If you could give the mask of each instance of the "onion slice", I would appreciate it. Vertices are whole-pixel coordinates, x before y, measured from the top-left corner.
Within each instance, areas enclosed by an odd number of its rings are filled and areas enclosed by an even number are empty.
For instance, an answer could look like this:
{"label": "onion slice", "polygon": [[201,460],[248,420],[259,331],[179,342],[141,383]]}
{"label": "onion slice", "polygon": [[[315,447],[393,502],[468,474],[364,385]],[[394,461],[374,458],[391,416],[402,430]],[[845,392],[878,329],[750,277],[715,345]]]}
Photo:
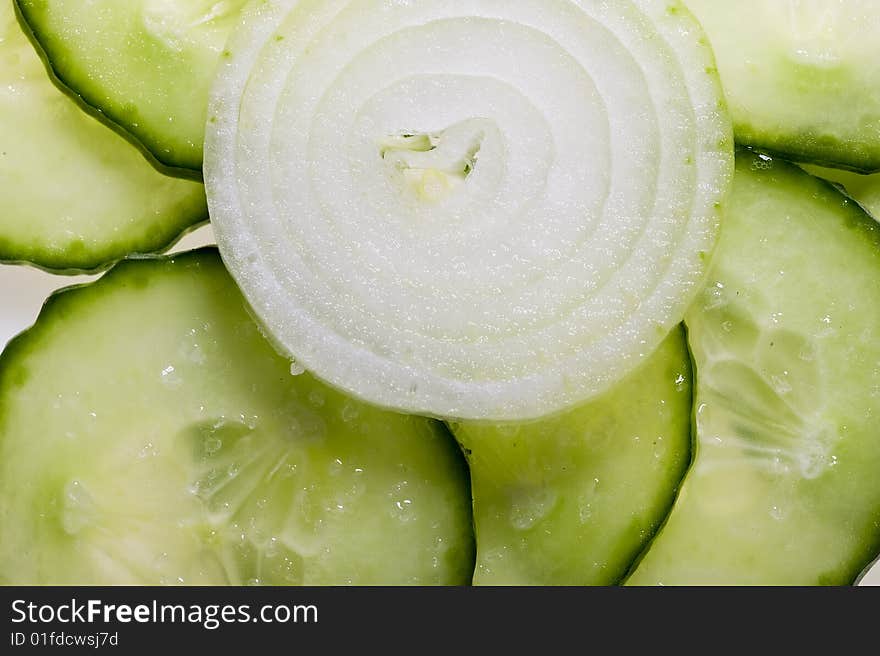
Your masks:
{"label": "onion slice", "polygon": [[649,356],[681,318],[702,281],[716,237],[721,206],[732,172],[732,136],[711,52],[696,21],[678,4],[651,0],[443,0],[270,0],[253,4],[227,45],[211,96],[206,139],[205,176],[211,214],[222,255],[257,316],[279,347],[312,373],[366,401],[408,412],[469,419],[518,420],[551,414],[601,393]]}

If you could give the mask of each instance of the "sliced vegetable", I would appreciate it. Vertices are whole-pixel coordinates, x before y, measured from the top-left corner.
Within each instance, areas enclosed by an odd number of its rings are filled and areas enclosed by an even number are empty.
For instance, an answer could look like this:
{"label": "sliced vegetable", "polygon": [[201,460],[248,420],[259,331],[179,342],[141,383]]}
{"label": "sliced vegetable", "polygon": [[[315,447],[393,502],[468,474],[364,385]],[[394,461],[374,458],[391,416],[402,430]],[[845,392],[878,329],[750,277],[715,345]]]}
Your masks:
{"label": "sliced vegetable", "polygon": [[713,47],[732,116],[737,142],[786,155],[790,159],[843,167],[867,172],[880,170],[880,74],[880,14],[876,0],[740,0],[734,3],[717,0],[684,0],[706,29]]}
{"label": "sliced vegetable", "polygon": [[861,205],[875,219],[880,220],[880,173],[872,175],[864,175],[843,170],[807,165],[802,165],[803,168],[812,174],[833,182],[843,188],[844,192]]}
{"label": "sliced vegetable", "polygon": [[6,584],[468,584],[474,567],[467,471],[454,441],[437,421],[394,414],[361,404],[319,383],[276,354],[261,335],[214,249],[163,259],[124,262],[95,283],[52,296],[35,326],[11,343],[0,360],[0,579]]}
{"label": "sliced vegetable", "polygon": [[708,287],[686,318],[696,369],[697,456],[669,519],[631,579],[632,584],[733,584],[838,585],[851,583],[880,551],[880,428],[880,226],[831,186],[786,163],[743,152],[738,160],[735,184]]}
{"label": "sliced vegetable", "polygon": [[168,177],[156,171],[130,143],[85,113],[53,85],[40,59],[16,21],[13,2],[0,3],[0,261],[21,261],[58,271],[94,270],[133,252],[152,252],[164,249],[191,225],[208,220],[203,185]]}
{"label": "sliced vegetable", "polygon": [[281,347],[316,375],[357,396],[382,406],[446,417],[506,420],[542,416],[597,396],[643,362],[680,320],[704,276],[731,167],[731,141],[711,53],[691,17],[676,3],[642,0],[608,3],[531,0],[505,4],[489,0],[318,2],[275,1],[254,4],[230,39],[210,103],[205,168],[212,217],[225,260],[265,328]]}
{"label": "sliced vegetable", "polygon": [[161,162],[169,166],[198,171],[201,167],[208,90],[226,39],[246,0],[90,0],[85,6],[81,0],[16,0],[59,79],[87,102],[138,139]]}
{"label": "sliced vegetable", "polygon": [[610,585],[620,581],[669,511],[676,489],[690,461],[691,429],[691,369],[683,329],[677,328],[645,363],[601,397],[565,414],[527,424],[491,425],[468,423],[452,424],[453,431],[467,455],[471,470],[475,527],[478,547],[475,585]]}

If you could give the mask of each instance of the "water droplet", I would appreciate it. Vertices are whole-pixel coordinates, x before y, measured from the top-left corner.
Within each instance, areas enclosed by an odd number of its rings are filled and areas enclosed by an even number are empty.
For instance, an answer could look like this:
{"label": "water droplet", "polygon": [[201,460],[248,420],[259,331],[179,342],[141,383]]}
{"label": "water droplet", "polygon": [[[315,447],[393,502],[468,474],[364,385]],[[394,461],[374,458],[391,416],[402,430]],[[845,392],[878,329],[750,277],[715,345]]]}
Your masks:
{"label": "water droplet", "polygon": [[152,442],[148,442],[139,450],[138,456],[140,459],[144,459],[148,457],[153,457],[159,455],[159,453]]}
{"label": "water droplet", "polygon": [[308,394],[308,399],[309,403],[318,408],[323,407],[325,403],[325,399],[324,394],[317,390],[313,390]]}
{"label": "water droplet", "polygon": [[664,445],[662,436],[657,436],[653,442],[653,457],[656,463],[662,462],[666,450]]}
{"label": "water droplet", "polygon": [[835,331],[832,325],[832,320],[831,316],[826,314],[821,318],[820,322],[820,326],[817,332],[817,336],[826,337],[834,334]]}
{"label": "water droplet", "polygon": [[409,485],[408,481],[401,481],[394,485],[389,495],[392,501],[391,511],[391,515],[403,523],[411,522],[415,517],[413,501],[408,492]]}
{"label": "water droplet", "polygon": [[773,388],[779,395],[786,395],[793,390],[791,383],[787,380],[788,372],[786,371],[780,376],[773,375],[770,377],[770,381]]}
{"label": "water droplet", "polygon": [[180,347],[180,355],[186,360],[197,365],[201,365],[206,362],[207,358],[200,344],[195,342],[185,343]]}
{"label": "water droplet", "polygon": [[348,423],[352,422],[358,418],[360,413],[360,409],[356,403],[349,401],[347,401],[344,406],[342,412],[342,418],[344,422]]}
{"label": "water droplet", "polygon": [[781,507],[777,505],[773,505],[770,510],[769,513],[772,518],[778,521],[782,520],[786,517],[786,513]]}
{"label": "water droplet", "polygon": [[684,390],[686,381],[685,375],[679,373],[675,379],[674,383],[676,390],[680,392]]}
{"label": "water droplet", "polygon": [[581,523],[587,523],[591,519],[593,511],[591,503],[584,503],[579,508],[579,518]]}
{"label": "water droplet", "polygon": [[183,381],[179,373],[173,365],[167,365],[161,372],[160,379],[163,386],[172,389],[177,389],[182,385]]}
{"label": "water droplet", "polygon": [[211,437],[207,437],[203,443],[204,451],[205,455],[211,456],[222,448],[222,440],[215,436]]}
{"label": "water droplet", "polygon": [[510,508],[509,519],[512,526],[518,530],[528,530],[545,517],[556,504],[557,498],[554,491],[543,487],[526,490],[520,490],[515,493],[513,502]]}
{"label": "water droplet", "polygon": [[61,521],[63,529],[68,535],[74,535],[78,533],[84,528],[94,523],[97,516],[97,509],[91,495],[81,482],[74,480],[65,485],[62,495]]}

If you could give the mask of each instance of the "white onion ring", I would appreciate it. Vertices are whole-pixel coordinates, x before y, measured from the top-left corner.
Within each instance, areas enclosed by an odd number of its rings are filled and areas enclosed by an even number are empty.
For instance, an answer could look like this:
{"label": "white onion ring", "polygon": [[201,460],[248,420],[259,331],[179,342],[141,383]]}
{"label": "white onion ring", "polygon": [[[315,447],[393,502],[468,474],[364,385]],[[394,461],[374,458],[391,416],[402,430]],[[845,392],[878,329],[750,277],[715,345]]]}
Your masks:
{"label": "white onion ring", "polygon": [[364,400],[409,412],[469,419],[523,419],[549,414],[599,394],[648,356],[684,314],[703,277],[716,236],[720,208],[732,171],[732,138],[711,53],[696,22],[678,4],[651,0],[298,0],[271,0],[254,5],[230,40],[211,96],[204,171],[211,213],[222,255],[262,324],[281,349],[318,376]]}

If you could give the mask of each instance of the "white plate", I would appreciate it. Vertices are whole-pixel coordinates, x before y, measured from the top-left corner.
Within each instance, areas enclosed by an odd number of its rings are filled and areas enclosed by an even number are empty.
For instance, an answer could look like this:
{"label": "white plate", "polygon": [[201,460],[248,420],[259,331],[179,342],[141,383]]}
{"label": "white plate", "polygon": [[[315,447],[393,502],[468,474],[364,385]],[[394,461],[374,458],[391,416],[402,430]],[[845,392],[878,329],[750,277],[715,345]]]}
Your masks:
{"label": "white plate", "polygon": [[[53,290],[95,279],[98,276],[54,276],[27,266],[16,266],[0,265],[0,344],[4,345],[14,336],[32,324],[36,318],[44,300]],[[174,252],[187,250],[200,246],[213,243],[213,235],[208,225],[183,238],[173,250]],[[874,566],[863,580],[861,584],[880,585],[880,564]]]}

